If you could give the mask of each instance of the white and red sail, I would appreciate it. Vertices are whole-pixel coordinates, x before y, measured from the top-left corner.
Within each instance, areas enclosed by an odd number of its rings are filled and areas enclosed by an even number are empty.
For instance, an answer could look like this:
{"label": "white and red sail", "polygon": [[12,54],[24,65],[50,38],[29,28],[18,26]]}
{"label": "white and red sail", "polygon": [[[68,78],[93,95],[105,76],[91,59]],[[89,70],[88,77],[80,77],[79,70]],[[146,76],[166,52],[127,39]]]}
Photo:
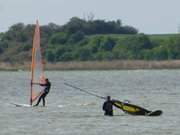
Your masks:
{"label": "white and red sail", "polygon": [[40,41],[40,29],[38,21],[36,23],[34,34],[33,40],[32,53],[31,71],[31,81],[32,83],[31,82],[30,98],[30,105],[32,105],[35,100],[41,95],[42,91],[42,86],[36,85],[38,84],[32,84],[34,83],[44,83],[45,78],[44,73],[44,66],[41,52]]}

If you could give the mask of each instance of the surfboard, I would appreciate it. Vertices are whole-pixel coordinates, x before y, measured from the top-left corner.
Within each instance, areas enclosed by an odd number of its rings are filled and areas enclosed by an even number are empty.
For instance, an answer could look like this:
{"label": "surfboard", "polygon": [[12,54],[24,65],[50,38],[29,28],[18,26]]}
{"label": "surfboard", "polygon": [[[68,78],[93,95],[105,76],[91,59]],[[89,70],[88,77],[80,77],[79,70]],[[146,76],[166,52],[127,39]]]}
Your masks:
{"label": "surfboard", "polygon": [[27,104],[15,103],[11,103],[11,104],[16,106],[17,107],[33,107],[31,105]]}

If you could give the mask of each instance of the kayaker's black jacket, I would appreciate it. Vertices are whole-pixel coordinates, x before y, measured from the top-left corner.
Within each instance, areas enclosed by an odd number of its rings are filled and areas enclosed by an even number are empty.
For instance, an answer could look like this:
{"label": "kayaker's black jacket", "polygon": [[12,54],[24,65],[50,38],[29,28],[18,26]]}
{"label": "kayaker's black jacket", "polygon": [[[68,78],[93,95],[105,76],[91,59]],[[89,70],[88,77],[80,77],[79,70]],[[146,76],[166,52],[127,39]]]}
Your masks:
{"label": "kayaker's black jacket", "polygon": [[108,100],[104,102],[103,106],[102,110],[103,109],[105,113],[104,114],[104,115],[113,116],[113,102],[110,100]]}

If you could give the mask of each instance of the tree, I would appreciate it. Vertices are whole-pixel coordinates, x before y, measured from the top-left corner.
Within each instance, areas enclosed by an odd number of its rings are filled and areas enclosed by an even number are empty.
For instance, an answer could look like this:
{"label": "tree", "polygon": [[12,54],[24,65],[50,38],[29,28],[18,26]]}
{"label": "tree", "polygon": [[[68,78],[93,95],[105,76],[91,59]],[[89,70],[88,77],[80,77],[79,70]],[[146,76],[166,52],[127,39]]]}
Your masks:
{"label": "tree", "polygon": [[140,55],[142,54],[141,51],[145,49],[151,49],[152,47],[152,45],[149,39],[146,35],[142,34],[138,35],[137,35],[125,38],[122,42],[121,45],[122,43],[122,48],[131,52],[133,58],[135,59],[139,59],[143,56]]}
{"label": "tree", "polygon": [[2,54],[4,50],[3,49],[0,45],[0,56]]}
{"label": "tree", "polygon": [[68,38],[68,34],[64,32],[59,32],[57,33],[52,35],[52,37],[50,39],[50,44],[65,44],[67,42]]}
{"label": "tree", "polygon": [[77,17],[72,17],[74,18],[71,18],[69,22],[64,26],[65,31],[71,34],[76,32],[82,29],[83,27],[83,23],[84,25],[85,21]]}
{"label": "tree", "polygon": [[158,60],[167,60],[168,58],[168,52],[166,48],[162,46],[160,46],[153,49],[153,59]]}
{"label": "tree", "polygon": [[70,34],[69,41],[71,43],[76,43],[84,39],[85,36],[83,32],[81,31],[77,31],[77,32],[71,35]]}
{"label": "tree", "polygon": [[46,59],[50,62],[55,62],[56,60],[56,56],[54,51],[53,50],[49,50],[47,51],[46,52]]}
{"label": "tree", "polygon": [[102,38],[102,41],[100,43],[99,49],[101,50],[108,51],[112,51],[112,50],[116,43],[115,40],[110,37],[106,37]]}
{"label": "tree", "polygon": [[92,59],[92,53],[91,48],[87,47],[89,46],[85,46],[83,47],[78,49],[75,55],[77,58],[78,56],[78,59],[83,61]]}

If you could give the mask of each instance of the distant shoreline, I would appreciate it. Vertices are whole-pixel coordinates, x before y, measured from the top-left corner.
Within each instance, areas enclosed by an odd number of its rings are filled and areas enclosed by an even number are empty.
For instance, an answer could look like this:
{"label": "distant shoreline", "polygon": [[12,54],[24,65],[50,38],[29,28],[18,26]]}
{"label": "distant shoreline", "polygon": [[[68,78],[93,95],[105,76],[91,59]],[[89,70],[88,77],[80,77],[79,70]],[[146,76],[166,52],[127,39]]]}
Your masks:
{"label": "distant shoreline", "polygon": [[[126,70],[147,69],[180,69],[180,60],[174,60],[156,61],[152,61],[134,60],[114,60],[112,61],[81,61],[77,62],[77,61],[66,62],[50,63],[46,63],[45,66],[45,70]],[[23,63],[19,64],[19,63],[14,64],[8,63],[0,63],[0,70],[3,71],[11,71],[26,70],[30,70],[31,66],[30,62],[28,63]]]}

